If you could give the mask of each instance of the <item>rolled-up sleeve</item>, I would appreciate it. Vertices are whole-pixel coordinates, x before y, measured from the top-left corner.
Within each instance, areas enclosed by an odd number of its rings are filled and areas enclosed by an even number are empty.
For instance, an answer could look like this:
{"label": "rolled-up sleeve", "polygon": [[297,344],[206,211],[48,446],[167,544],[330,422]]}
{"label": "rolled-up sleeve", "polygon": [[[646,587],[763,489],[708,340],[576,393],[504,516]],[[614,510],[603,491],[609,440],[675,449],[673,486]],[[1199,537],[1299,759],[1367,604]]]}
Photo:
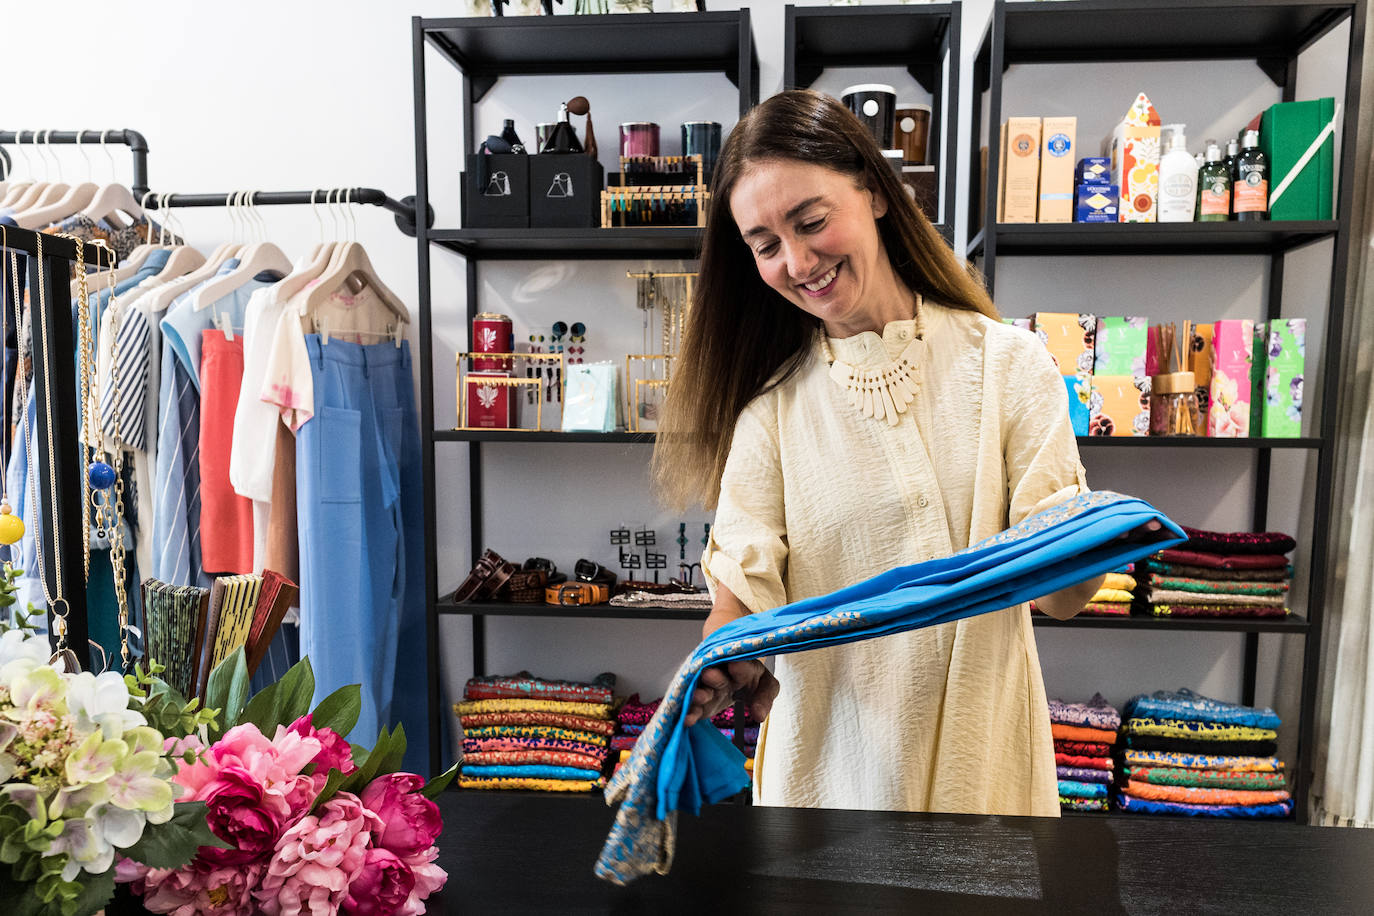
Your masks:
{"label": "rolled-up sleeve", "polygon": [[1003,414],[1003,435],[1009,522],[1013,526],[1039,512],[1089,491],[1070,418],[1065,385],[1050,356],[1036,340],[1027,336],[1019,345],[1009,364],[1002,396],[1009,408]]}
{"label": "rolled-up sleeve", "polygon": [[716,515],[702,560],[703,571],[712,595],[722,584],[754,614],[787,604],[784,581],[788,551],[783,485],[776,416],[757,400],[745,408],[737,422],[723,475]]}

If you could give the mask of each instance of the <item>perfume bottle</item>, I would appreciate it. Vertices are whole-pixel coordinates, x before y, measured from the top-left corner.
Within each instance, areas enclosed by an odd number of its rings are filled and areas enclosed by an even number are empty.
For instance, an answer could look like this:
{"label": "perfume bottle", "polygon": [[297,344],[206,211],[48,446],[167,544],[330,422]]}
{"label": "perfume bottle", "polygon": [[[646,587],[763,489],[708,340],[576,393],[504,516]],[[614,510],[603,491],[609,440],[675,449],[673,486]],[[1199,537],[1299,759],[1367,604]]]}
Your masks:
{"label": "perfume bottle", "polygon": [[569,111],[567,103],[561,103],[557,121],[548,139],[540,151],[541,153],[570,154],[583,153],[583,148],[569,120]]}
{"label": "perfume bottle", "polygon": [[526,154],[527,151],[523,143],[518,136],[513,119],[505,119],[503,129],[500,136],[504,140],[510,145],[512,153],[521,154]]}

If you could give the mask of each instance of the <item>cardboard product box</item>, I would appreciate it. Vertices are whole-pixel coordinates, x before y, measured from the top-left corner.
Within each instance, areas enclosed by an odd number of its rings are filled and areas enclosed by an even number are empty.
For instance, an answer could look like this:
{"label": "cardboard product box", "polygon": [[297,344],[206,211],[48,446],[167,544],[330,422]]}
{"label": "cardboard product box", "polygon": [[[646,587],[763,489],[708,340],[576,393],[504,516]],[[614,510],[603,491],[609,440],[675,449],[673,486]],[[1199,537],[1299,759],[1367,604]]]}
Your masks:
{"label": "cardboard product box", "polygon": [[1008,122],[1002,122],[999,131],[999,151],[997,181],[996,214],[996,221],[1000,223],[1005,222],[1005,189]]}
{"label": "cardboard product box", "polygon": [[1098,184],[1082,183],[1075,188],[1075,204],[1074,221],[1087,223],[1100,222],[1117,222],[1119,211],[1119,191],[1115,184]]}
{"label": "cardboard product box", "polygon": [[1062,376],[1065,385],[1069,408],[1069,416],[1075,436],[1085,436],[1090,434],[1091,426],[1091,417],[1090,404],[1092,391],[1091,378],[1079,375]]}
{"label": "cardboard product box", "polygon": [[[1334,130],[1325,129],[1334,121],[1335,99],[1328,97],[1306,101],[1281,103],[1270,106],[1261,116],[1260,148],[1269,162],[1270,220],[1329,220],[1333,218]],[[1279,194],[1281,186],[1310,148],[1314,153]]]}
{"label": "cardboard product box", "polygon": [[530,156],[521,154],[471,154],[466,157],[466,171],[463,176],[461,205],[463,226],[473,228],[528,228],[530,224],[529,168]]}
{"label": "cardboard product box", "polygon": [[1043,223],[1067,223],[1074,220],[1074,155],[1076,151],[1076,117],[1044,118],[1041,131],[1039,199],[1037,221]]}
{"label": "cardboard product box", "polygon": [[1096,318],[1091,314],[1038,312],[1035,316],[1034,331],[1050,352],[1055,361],[1061,375],[1091,375],[1093,370],[1095,347]]}
{"label": "cardboard product box", "polygon": [[1161,118],[1147,95],[1142,92],[1136,98],[1122,120],[1104,141],[1103,147],[1111,162],[1111,181],[1119,188],[1119,205],[1118,222],[1156,222],[1159,176]]}
{"label": "cardboard product box", "polygon": [[1036,223],[1039,180],[1041,121],[1036,118],[1010,118],[1006,125],[1004,196],[1001,221],[1007,223]]}
{"label": "cardboard product box", "polygon": [[1090,435],[1126,437],[1151,435],[1151,420],[1148,378],[1131,374],[1097,375],[1092,376],[1092,393],[1090,401]]}
{"label": "cardboard product box", "polygon": [[592,228],[600,226],[600,193],[604,187],[604,170],[595,158],[581,154],[540,154],[529,156],[530,227]]}
{"label": "cardboard product box", "polygon": [[460,384],[459,397],[465,400],[467,427],[506,429],[518,428],[519,402],[524,390],[516,386],[483,384],[483,377],[510,378],[509,374],[497,371],[474,371],[467,372]]}
{"label": "cardboard product box", "polygon": [[1130,376],[1137,379],[1146,379],[1146,354],[1148,342],[1148,319],[1144,317],[1098,317],[1095,338],[1093,375]]}
{"label": "cardboard product box", "polygon": [[1301,436],[1305,358],[1306,319],[1297,318],[1276,320],[1268,323],[1266,331],[1266,344],[1260,434],[1265,437],[1280,438],[1295,438]]}
{"label": "cardboard product box", "polygon": [[1250,436],[1251,372],[1253,361],[1254,322],[1248,319],[1219,321],[1214,324],[1213,345],[1213,357],[1207,425],[1207,435],[1213,437],[1246,437]]}
{"label": "cardboard product box", "polygon": [[1086,157],[1079,160],[1074,171],[1074,185],[1085,184],[1103,185],[1111,182],[1111,162],[1109,157]]}
{"label": "cardboard product box", "polygon": [[1196,390],[1200,415],[1206,417],[1210,402],[1210,384],[1212,375],[1213,343],[1214,326],[1210,324],[1199,324],[1194,326],[1190,352],[1189,364],[1186,370],[1194,372],[1197,388]]}
{"label": "cardboard product box", "polygon": [[975,233],[983,228],[987,206],[988,180],[988,147],[983,145],[980,149],[980,177],[978,186],[979,190],[979,198],[973,230]]}

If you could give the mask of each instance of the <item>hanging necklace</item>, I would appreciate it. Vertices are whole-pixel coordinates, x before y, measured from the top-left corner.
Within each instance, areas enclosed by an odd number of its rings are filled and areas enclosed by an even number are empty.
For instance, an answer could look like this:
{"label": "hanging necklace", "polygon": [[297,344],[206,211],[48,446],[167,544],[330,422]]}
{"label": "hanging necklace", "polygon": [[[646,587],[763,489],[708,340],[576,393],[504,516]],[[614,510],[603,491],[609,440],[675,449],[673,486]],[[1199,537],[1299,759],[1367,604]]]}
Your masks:
{"label": "hanging necklace", "polygon": [[[132,660],[129,642],[129,618],[125,563],[126,557],[122,524],[124,513],[124,484],[123,473],[124,447],[118,409],[111,412],[110,441],[106,440],[103,424],[99,424],[102,458],[109,457],[113,462],[113,468],[101,461],[92,464],[89,474],[90,486],[103,493],[103,506],[110,538],[110,558],[116,598],[121,644],[121,659],[124,672],[130,673]],[[115,294],[113,276],[111,272],[108,276],[108,295],[106,308],[110,315],[109,340],[118,340],[120,313],[115,307]],[[112,403],[120,404],[120,383],[117,358],[111,358],[109,380]],[[91,356],[94,360],[94,346],[92,342]]]}
{"label": "hanging necklace", "polygon": [[918,391],[919,357],[924,345],[921,323],[922,296],[917,295],[914,317],[916,324],[912,339],[899,356],[882,367],[873,369],[857,367],[834,356],[823,328],[820,336],[822,352],[830,367],[829,378],[846,392],[848,403],[867,417],[886,421],[895,427]]}
{"label": "hanging necklace", "polygon": [[[21,540],[25,529],[22,521],[13,511],[7,493],[7,475],[0,473],[0,544],[11,545]],[[17,310],[19,293],[17,257],[7,246],[7,228],[0,227],[0,278],[0,300],[4,300],[6,265],[10,278],[11,303]],[[9,424],[5,424],[5,428],[0,434],[4,447],[0,457],[7,469],[11,445]],[[9,306],[5,306],[0,312],[0,341],[6,341]],[[7,366],[0,365],[0,372],[7,378]]]}

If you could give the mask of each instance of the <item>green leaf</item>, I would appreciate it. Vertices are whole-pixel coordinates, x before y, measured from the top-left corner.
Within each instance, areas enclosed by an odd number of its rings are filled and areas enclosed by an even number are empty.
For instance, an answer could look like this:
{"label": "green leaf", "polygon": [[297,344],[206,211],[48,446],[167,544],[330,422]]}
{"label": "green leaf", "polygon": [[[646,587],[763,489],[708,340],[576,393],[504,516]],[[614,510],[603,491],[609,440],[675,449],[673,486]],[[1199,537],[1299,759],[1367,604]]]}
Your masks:
{"label": "green leaf", "polygon": [[100,875],[92,875],[82,874],[81,880],[85,882],[80,893],[73,902],[73,906],[64,905],[62,909],[66,916],[91,916],[101,910],[112,900],[115,889],[115,873],[113,867]]}
{"label": "green leaf", "polygon": [[[238,724],[240,716],[248,699],[249,681],[243,648],[239,647],[212,670],[207,684],[206,707],[221,709],[218,729],[221,733]],[[178,712],[185,705],[178,704]]]}
{"label": "green leaf", "polygon": [[387,753],[378,763],[373,777],[399,771],[403,763],[404,756],[407,746],[407,742],[403,725],[398,723],[396,730],[392,735],[392,740]]}
{"label": "green leaf", "polygon": [[231,844],[224,842],[210,831],[206,816],[206,804],[200,801],[176,803],[174,816],[164,824],[147,826],[138,843],[122,852],[130,859],[153,868],[178,868],[189,863],[195,856],[199,846],[231,848]]}
{"label": "green leaf", "polygon": [[439,776],[430,780],[420,792],[424,797],[431,800],[437,799],[449,785],[459,772],[459,764],[454,764],[451,768]]}
{"label": "green leaf", "polygon": [[339,770],[330,770],[326,783],[317,797],[311,810],[316,810],[334,796],[348,777]]}
{"label": "green leaf", "polygon": [[355,684],[339,688],[321,701],[312,713],[312,724],[315,729],[328,728],[346,738],[356,724],[361,710],[361,687]]}
{"label": "green leaf", "polygon": [[315,680],[308,658],[303,658],[286,673],[280,680],[261,691],[248,702],[235,724],[253,723],[266,735],[270,737],[278,725],[288,725],[307,713],[314,692]]}

